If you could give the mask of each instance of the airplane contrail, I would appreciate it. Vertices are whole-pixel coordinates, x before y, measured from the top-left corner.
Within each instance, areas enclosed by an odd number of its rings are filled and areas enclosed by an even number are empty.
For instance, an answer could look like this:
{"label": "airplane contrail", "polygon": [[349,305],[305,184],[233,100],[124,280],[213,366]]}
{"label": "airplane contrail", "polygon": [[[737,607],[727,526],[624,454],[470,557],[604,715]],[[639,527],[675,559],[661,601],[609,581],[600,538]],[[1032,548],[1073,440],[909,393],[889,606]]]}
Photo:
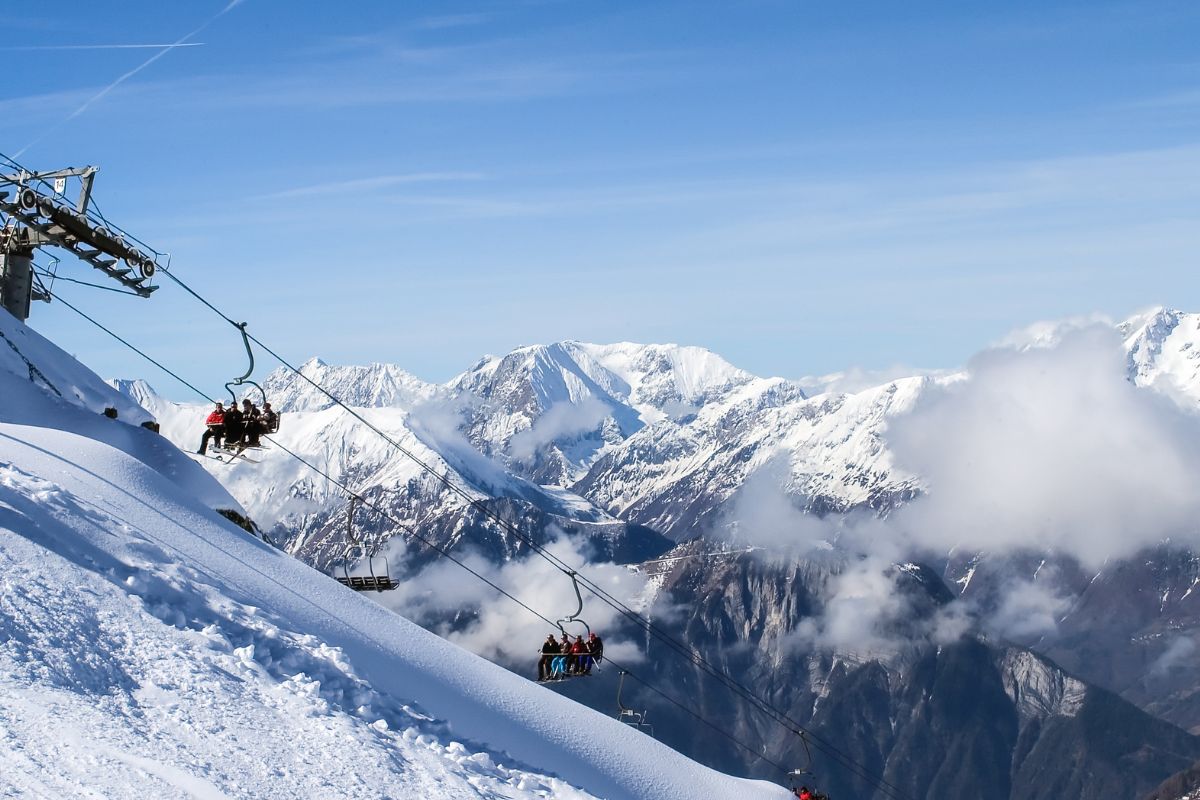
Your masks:
{"label": "airplane contrail", "polygon": [[219,18],[243,2],[245,0],[231,0],[227,5],[196,28],[173,43],[165,46],[141,64],[125,73],[84,102],[66,117],[50,127],[42,134],[17,152],[12,158],[19,158],[28,150],[43,140],[56,130],[77,117],[124,82],[149,66],[177,47],[185,45],[191,38],[197,35]]}
{"label": "airplane contrail", "polygon": [[69,45],[40,45],[0,47],[0,51],[38,51],[87,50],[125,49],[155,49],[181,47],[191,47],[202,46],[206,43],[198,42],[186,42],[171,44],[91,44]]}

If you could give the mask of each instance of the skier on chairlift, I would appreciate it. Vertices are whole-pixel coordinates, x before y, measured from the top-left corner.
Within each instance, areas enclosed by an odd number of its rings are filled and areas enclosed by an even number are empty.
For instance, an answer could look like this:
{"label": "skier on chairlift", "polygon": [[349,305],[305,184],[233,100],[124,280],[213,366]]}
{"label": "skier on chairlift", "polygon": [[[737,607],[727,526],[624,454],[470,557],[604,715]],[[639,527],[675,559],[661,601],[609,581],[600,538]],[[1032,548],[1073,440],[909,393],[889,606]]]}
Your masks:
{"label": "skier on chairlift", "polygon": [[541,656],[538,663],[538,681],[543,682],[549,677],[551,670],[551,661],[562,652],[559,644],[551,632],[543,644],[541,650]]}
{"label": "skier on chairlift", "polygon": [[201,455],[206,455],[209,440],[212,439],[215,447],[220,448],[225,434],[225,411],[222,402],[217,401],[214,410],[210,412],[205,421],[206,429],[203,435],[200,447],[196,452]]}
{"label": "skier on chairlift", "polygon": [[224,417],[225,429],[225,448],[229,450],[240,450],[243,446],[243,439],[245,432],[245,426],[243,413],[234,402],[226,409]]}
{"label": "skier on chairlift", "polygon": [[603,642],[601,638],[593,632],[589,632],[589,637],[587,643],[587,649],[586,666],[584,670],[584,674],[590,674],[593,666],[599,663],[603,660]]}
{"label": "skier on chairlift", "polygon": [[245,428],[245,443],[247,447],[261,447],[259,438],[264,429],[261,413],[255,404],[247,398],[243,400],[242,412]]}
{"label": "skier on chairlift", "polygon": [[261,417],[265,433],[276,433],[279,428],[279,414],[273,410],[270,402],[264,401]]}
{"label": "skier on chairlift", "polygon": [[588,651],[582,636],[576,636],[570,647],[569,670],[575,674],[582,674],[587,656]]}

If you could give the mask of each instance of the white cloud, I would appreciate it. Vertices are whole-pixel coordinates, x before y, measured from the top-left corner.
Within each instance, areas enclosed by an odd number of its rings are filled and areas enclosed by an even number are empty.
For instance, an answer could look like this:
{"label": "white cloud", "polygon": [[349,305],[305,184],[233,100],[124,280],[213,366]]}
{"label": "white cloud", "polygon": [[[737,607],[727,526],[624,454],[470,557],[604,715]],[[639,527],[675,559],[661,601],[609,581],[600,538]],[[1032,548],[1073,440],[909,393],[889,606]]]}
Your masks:
{"label": "white cloud", "polygon": [[1119,335],[1108,326],[1087,326],[1064,332],[1054,345],[1023,350],[999,349],[982,352],[969,364],[969,379],[925,392],[910,414],[893,419],[885,436],[899,466],[925,480],[929,492],[898,512],[892,519],[915,544],[945,551],[955,546],[1001,553],[1025,548],[1069,554],[1090,568],[1169,538],[1197,542],[1200,496],[1194,490],[1200,477],[1200,420],[1156,392],[1137,388],[1127,380],[1125,354]]}
{"label": "white cloud", "polygon": [[1041,637],[1053,633],[1056,629],[1059,621],[1069,608],[1072,600],[1059,594],[1059,584],[1048,570],[1046,574],[1039,574],[1037,580],[1017,580],[1002,587],[1002,594],[995,610],[987,614],[984,620],[985,627],[992,633],[1021,644],[1031,644]]}
{"label": "white cloud", "polygon": [[509,450],[514,459],[523,460],[531,458],[543,447],[560,438],[575,436],[596,429],[610,413],[609,407],[596,397],[588,396],[578,402],[562,401],[551,405],[534,423],[531,427],[514,435],[509,442]]}
{"label": "white cloud", "polygon": [[1172,668],[1184,661],[1192,658],[1198,648],[1194,639],[1185,635],[1181,635],[1171,641],[1164,652],[1151,664],[1148,674],[1155,677],[1162,677],[1168,675]]}
{"label": "white cloud", "polygon": [[751,472],[725,507],[712,535],[735,544],[769,548],[764,554],[767,558],[780,549],[803,554],[815,548],[828,549],[837,536],[836,520],[823,520],[804,511],[804,498],[793,495],[786,489],[791,477],[791,469],[785,457],[773,457]]}
{"label": "white cloud", "polygon": [[[399,588],[380,597],[380,602],[478,655],[519,668],[528,667],[531,673],[536,666],[536,653],[547,634],[558,630],[530,614],[451,561],[441,558],[414,575],[403,579]],[[456,553],[467,565],[553,621],[573,614],[579,605],[570,579],[545,559],[535,556],[496,565],[479,555]],[[546,549],[567,563],[580,565],[579,570],[609,594],[638,610],[640,599],[647,596],[647,577],[624,567],[609,563],[588,563],[584,546],[561,535],[547,544]],[[620,613],[583,590],[583,620],[605,641],[605,653],[624,664],[642,658],[635,643],[617,636]],[[407,550],[402,540],[393,538],[387,553],[394,570],[406,561]],[[568,634],[583,634],[583,625],[567,624]]]}
{"label": "white cloud", "polygon": [[873,555],[853,563],[830,582],[831,593],[825,600],[824,614],[816,625],[815,643],[819,646],[835,650],[873,654],[890,651],[895,647],[887,629],[889,624],[901,618],[908,604],[897,588],[897,574],[888,560]]}

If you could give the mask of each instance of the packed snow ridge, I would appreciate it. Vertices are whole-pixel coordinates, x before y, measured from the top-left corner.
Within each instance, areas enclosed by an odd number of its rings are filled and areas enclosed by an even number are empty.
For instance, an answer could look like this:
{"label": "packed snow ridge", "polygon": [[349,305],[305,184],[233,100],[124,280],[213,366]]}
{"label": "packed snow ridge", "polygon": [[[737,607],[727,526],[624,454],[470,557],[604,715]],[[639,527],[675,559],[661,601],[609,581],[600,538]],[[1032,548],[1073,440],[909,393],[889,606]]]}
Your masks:
{"label": "packed snow ridge", "polygon": [[[461,650],[249,535],[212,510],[239,506],[207,473],[155,432],[139,426],[146,414],[57,348],[4,313],[0,318],[0,543],[0,783],[6,796],[182,797],[404,797],[608,798],[787,797],[782,787],[717,774],[626,726]],[[117,408],[115,421],[99,413]]]}

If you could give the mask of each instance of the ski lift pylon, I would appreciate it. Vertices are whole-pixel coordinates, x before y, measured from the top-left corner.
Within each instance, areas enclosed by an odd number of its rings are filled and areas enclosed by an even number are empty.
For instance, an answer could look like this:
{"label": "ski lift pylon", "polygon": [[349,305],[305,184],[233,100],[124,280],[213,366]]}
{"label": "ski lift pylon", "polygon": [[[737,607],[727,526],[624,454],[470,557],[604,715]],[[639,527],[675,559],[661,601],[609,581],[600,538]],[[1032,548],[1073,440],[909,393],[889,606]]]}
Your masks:
{"label": "ski lift pylon", "polygon": [[[346,530],[347,550],[342,562],[342,574],[332,574],[338,582],[356,591],[375,591],[380,592],[398,588],[399,584],[390,574],[390,565],[386,557],[379,557],[368,555],[362,541],[355,535],[353,525],[354,511],[359,498],[355,495],[351,495],[347,515]],[[351,575],[349,571],[350,554],[356,547],[368,564],[369,575]],[[377,573],[374,568],[375,558],[379,558],[384,562],[382,574]]]}

